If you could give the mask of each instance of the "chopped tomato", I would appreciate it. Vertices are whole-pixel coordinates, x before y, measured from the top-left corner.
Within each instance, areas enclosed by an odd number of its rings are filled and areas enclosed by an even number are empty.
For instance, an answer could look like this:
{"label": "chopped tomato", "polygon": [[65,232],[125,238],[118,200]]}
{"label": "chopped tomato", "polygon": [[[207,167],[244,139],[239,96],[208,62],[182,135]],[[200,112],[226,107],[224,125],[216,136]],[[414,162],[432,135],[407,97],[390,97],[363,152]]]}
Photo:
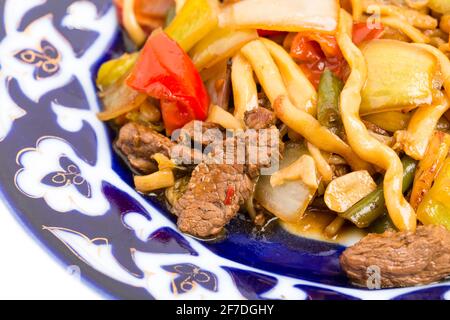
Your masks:
{"label": "chopped tomato", "polygon": [[368,23],[355,23],[353,27],[353,42],[357,45],[358,45],[366,41],[370,41],[371,40],[380,38],[384,31],[384,28],[381,24],[380,28],[371,28],[366,24]]}
{"label": "chopped tomato", "polygon": [[348,71],[349,71],[347,62],[341,57],[337,58],[331,58],[320,60],[317,62],[300,64],[300,67],[305,74],[311,82],[317,89],[319,85],[321,77],[325,69],[329,69],[338,77],[342,80],[346,79]]}
{"label": "chopped tomato", "polygon": [[153,97],[161,100],[162,115],[167,132],[170,134],[176,129],[180,128],[193,119],[204,120],[207,118],[210,100],[205,87],[199,74],[194,65],[189,57],[177,43],[171,39],[162,31],[149,37],[130,75],[127,80],[127,84],[132,88]]}
{"label": "chopped tomato", "polygon": [[[299,32],[293,40],[290,53],[293,58],[295,58],[306,75],[313,85],[317,88],[320,81],[320,78],[325,69],[329,69],[337,76],[345,81],[348,71],[348,65],[340,50],[335,36],[317,32]],[[364,42],[379,38],[383,34],[384,28],[371,29],[366,23],[355,23],[353,30],[353,42],[358,45]]]}
{"label": "chopped tomato", "polygon": [[347,64],[338,46],[335,36],[316,32],[299,32],[293,40],[290,54],[299,62],[300,66],[313,85],[317,88],[322,74],[327,67],[329,69],[343,80],[347,69]]}

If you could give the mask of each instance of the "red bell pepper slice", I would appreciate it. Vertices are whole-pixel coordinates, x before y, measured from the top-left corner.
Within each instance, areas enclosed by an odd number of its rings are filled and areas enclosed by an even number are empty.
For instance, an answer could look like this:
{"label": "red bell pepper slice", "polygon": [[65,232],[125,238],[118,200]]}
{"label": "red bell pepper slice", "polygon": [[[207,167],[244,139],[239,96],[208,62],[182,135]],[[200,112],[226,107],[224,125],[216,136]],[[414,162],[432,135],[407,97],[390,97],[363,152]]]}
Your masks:
{"label": "red bell pepper slice", "polygon": [[357,45],[358,45],[366,41],[370,41],[371,40],[380,38],[384,31],[384,28],[381,24],[380,28],[369,28],[369,26],[365,23],[355,23],[353,27],[353,42]]}
{"label": "red bell pepper slice", "polygon": [[161,100],[161,106],[164,124],[169,135],[176,129],[180,128],[192,120],[203,120],[207,119],[210,100],[205,87],[199,74],[191,60],[181,47],[173,40],[168,37],[163,31],[150,36],[145,45],[136,64],[127,80],[127,84],[132,88],[153,97]]}

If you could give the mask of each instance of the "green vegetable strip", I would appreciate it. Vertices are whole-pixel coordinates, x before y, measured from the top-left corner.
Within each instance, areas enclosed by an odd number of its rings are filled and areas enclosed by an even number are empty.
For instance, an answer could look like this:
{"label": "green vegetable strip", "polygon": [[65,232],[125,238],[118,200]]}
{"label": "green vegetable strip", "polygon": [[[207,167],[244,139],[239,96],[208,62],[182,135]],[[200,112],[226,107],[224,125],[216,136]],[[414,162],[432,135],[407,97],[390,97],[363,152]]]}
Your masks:
{"label": "green vegetable strip", "polygon": [[382,216],[372,223],[369,228],[369,232],[372,233],[376,233],[381,234],[387,231],[397,231],[397,229],[393,223],[389,215],[386,210],[383,216]]}
{"label": "green vegetable strip", "polygon": [[339,109],[339,105],[340,95],[345,84],[328,69],[326,69],[322,75],[320,81],[318,91],[318,101],[317,105],[318,115],[318,120],[320,124],[330,129],[334,133],[340,136],[343,136],[343,126]]}
{"label": "green vegetable strip", "polygon": [[[385,206],[384,192],[382,183],[380,183],[376,190],[363,199],[361,200],[348,210],[340,215],[342,217],[350,221],[360,228],[365,228],[372,224],[377,219],[385,214],[387,210]],[[404,173],[403,174],[403,192],[409,189],[414,181],[414,177],[417,165],[417,162],[409,157],[405,156],[402,160]]]}
{"label": "green vegetable strip", "polygon": [[127,54],[127,53],[116,59],[110,60],[102,64],[98,72],[97,77],[96,83],[99,88],[105,89],[118,81],[132,69],[140,53],[136,52],[131,54]]}
{"label": "green vegetable strip", "polygon": [[165,28],[170,25],[174,18],[175,18],[176,14],[176,6],[174,5],[172,5],[169,9],[167,13],[166,18],[164,25]]}

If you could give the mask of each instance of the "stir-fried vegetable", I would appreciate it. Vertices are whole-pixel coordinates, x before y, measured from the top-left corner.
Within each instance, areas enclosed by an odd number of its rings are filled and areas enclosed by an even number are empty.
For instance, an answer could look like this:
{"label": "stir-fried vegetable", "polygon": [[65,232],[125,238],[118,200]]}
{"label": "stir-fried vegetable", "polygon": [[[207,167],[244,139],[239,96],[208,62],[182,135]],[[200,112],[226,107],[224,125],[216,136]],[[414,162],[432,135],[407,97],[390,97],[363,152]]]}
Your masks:
{"label": "stir-fried vegetable", "polygon": [[208,114],[209,102],[209,98],[204,85],[200,76],[194,65],[187,54],[172,40],[165,33],[161,32],[150,36],[131,74],[127,80],[127,84],[134,89],[150,96],[161,100],[161,108],[163,119],[166,129],[169,134],[194,119],[201,120],[205,120]]}
{"label": "stir-fried vegetable", "polygon": [[336,236],[345,223],[346,220],[338,216],[324,229],[324,233],[328,238],[332,238]]}
{"label": "stir-fried vegetable", "polygon": [[318,1],[304,0],[278,0],[274,6],[273,0],[247,0],[234,3],[225,7],[219,17],[219,25],[224,26],[238,28],[250,28],[267,30],[288,31],[297,32],[295,31],[312,30],[321,31],[330,33],[334,32],[337,26],[339,5],[337,0],[322,0]]}
{"label": "stir-fried vegetable", "polygon": [[166,18],[164,23],[164,27],[165,27],[169,26],[175,17],[176,15],[176,5],[172,5],[167,12]]}
{"label": "stir-fried vegetable", "polygon": [[165,30],[168,35],[173,39],[178,42],[185,51],[189,51],[193,46],[217,26],[217,18],[218,4],[217,0],[189,0],[183,6],[179,13],[175,17],[170,24]]}
{"label": "stir-fried vegetable", "polygon": [[442,14],[450,13],[450,2],[447,0],[429,0],[428,3],[428,5],[432,10]]}
{"label": "stir-fried vegetable", "polygon": [[[289,222],[298,222],[301,218],[314,196],[316,189],[308,187],[302,180],[290,181],[276,187],[272,187],[269,176],[264,175],[260,177],[255,190],[255,200],[266,209],[284,221]],[[303,155],[307,154],[307,150],[303,144],[292,143],[288,143],[285,147],[283,158],[280,162],[280,169],[288,167]]]}
{"label": "stir-fried vegetable", "polygon": [[386,213],[377,219],[372,223],[368,229],[369,233],[376,233],[381,234],[387,231],[397,231],[397,230],[388,213],[386,211]]}
{"label": "stir-fried vegetable", "polygon": [[[369,194],[368,196],[361,200],[348,210],[340,215],[342,217],[350,221],[360,228],[365,228],[371,225],[375,220],[383,215],[386,211],[383,187],[383,184],[379,184],[375,191]],[[403,175],[403,192],[409,189],[413,182],[417,164],[414,160],[406,156],[402,160],[404,172]]]}
{"label": "stir-fried vegetable", "polygon": [[328,128],[334,133],[342,137],[343,135],[343,127],[339,109],[340,94],[344,85],[342,81],[334,75],[328,68],[323,74],[320,81],[318,92],[317,117],[320,124]]}
{"label": "stir-fried vegetable", "polygon": [[316,62],[322,59],[324,55],[329,58],[341,56],[341,53],[335,37],[334,35],[317,32],[302,32],[297,34],[292,43],[291,51],[291,55],[295,58],[303,62]]}
{"label": "stir-fried vegetable", "polygon": [[424,158],[419,163],[418,169],[415,177],[410,202],[414,209],[416,210],[423,199],[430,189],[434,180],[439,173],[447,157],[450,150],[450,135],[446,134],[442,132],[436,131],[430,142]]}
{"label": "stir-fried vegetable", "polygon": [[143,193],[148,193],[157,190],[167,188],[174,186],[175,182],[173,171],[175,164],[169,159],[165,156],[161,154],[157,153],[152,157],[158,164],[158,171],[149,175],[145,176],[135,176],[134,179],[135,186],[137,190]]}
{"label": "stir-fried vegetable", "polygon": [[363,47],[362,51],[366,60],[368,69],[368,79],[365,86],[362,91],[362,101],[360,111],[362,115],[387,111],[410,109],[422,104],[430,104],[432,101],[433,82],[435,78],[438,66],[436,59],[433,55],[413,45],[404,42],[392,40],[375,40],[368,43]]}
{"label": "stir-fried vegetable", "polygon": [[347,67],[347,63],[343,57],[334,35],[326,34],[318,32],[299,32],[293,40],[290,52],[291,56],[294,57],[313,85],[317,88],[321,76],[325,69],[328,69],[341,78],[344,78]]}
{"label": "stir-fried vegetable", "polygon": [[[341,79],[345,78],[348,70],[347,63],[342,55],[334,35],[317,32],[299,32],[293,39],[290,52],[293,57],[299,62],[302,69],[311,81],[317,88],[322,74],[326,68],[330,70]],[[368,27],[367,23],[356,23],[353,28],[353,42],[358,45],[367,41],[379,38],[384,30],[383,25],[376,29],[372,29]]]}
{"label": "stir-fried vegetable", "polygon": [[191,56],[194,63],[198,70],[202,70],[204,68],[210,68],[215,64],[232,56],[246,43],[257,38],[258,36],[256,31],[251,29],[243,30],[223,29],[217,28],[200,41],[191,51]]}
{"label": "stir-fried vegetable", "polygon": [[359,45],[367,41],[369,41],[380,38],[384,31],[384,26],[382,25],[379,26],[375,28],[375,27],[371,28],[369,27],[367,22],[363,22],[365,23],[355,23],[353,27],[352,38],[353,38],[353,42],[357,45]]}
{"label": "stir-fried vegetable", "polygon": [[318,189],[318,183],[319,179],[317,175],[315,163],[314,159],[310,155],[304,154],[297,160],[288,166],[282,169],[275,173],[271,176],[270,181],[272,187],[277,187],[282,185],[289,181],[301,180],[304,184],[310,188],[314,189]]}
{"label": "stir-fried vegetable", "polygon": [[328,185],[324,195],[324,199],[329,209],[335,212],[342,213],[346,211],[362,199],[367,196],[378,187],[370,175],[367,171],[361,170],[363,171],[355,171],[335,179]]}
{"label": "stir-fried vegetable", "polygon": [[334,151],[340,155],[356,170],[363,170],[370,169],[370,165],[360,159],[346,143],[327,129],[319,124],[317,120],[305,112],[294,107],[287,97],[281,96],[274,102],[274,108],[277,115],[281,120],[302,136],[322,150],[330,152]]}
{"label": "stir-fried vegetable", "polygon": [[418,209],[417,214],[420,221],[425,224],[434,224],[443,225],[450,230],[450,158],[447,158],[438,176],[435,181],[433,186],[427,194]]}
{"label": "stir-fried vegetable", "polygon": [[97,117],[102,121],[107,121],[112,120],[118,117],[136,109],[140,107],[144,103],[147,98],[147,96],[131,88],[125,84],[124,77],[108,87],[101,94],[102,99],[104,107],[104,111],[97,114]]}
{"label": "stir-fried vegetable", "polygon": [[186,191],[188,187],[188,185],[190,178],[189,176],[186,176],[176,180],[173,186],[169,187],[165,190],[165,195],[167,200],[172,207],[181,197]]}
{"label": "stir-fried vegetable", "polygon": [[105,89],[118,81],[126,74],[130,72],[137,60],[139,55],[136,51],[136,53],[128,54],[126,53],[120,57],[116,59],[110,60],[102,64],[98,72],[96,82],[97,86],[101,89]]}
{"label": "stir-fried vegetable", "polygon": [[411,113],[405,113],[398,111],[388,111],[386,112],[376,113],[365,116],[364,119],[372,123],[385,130],[390,132],[394,132],[406,129],[411,118]]}

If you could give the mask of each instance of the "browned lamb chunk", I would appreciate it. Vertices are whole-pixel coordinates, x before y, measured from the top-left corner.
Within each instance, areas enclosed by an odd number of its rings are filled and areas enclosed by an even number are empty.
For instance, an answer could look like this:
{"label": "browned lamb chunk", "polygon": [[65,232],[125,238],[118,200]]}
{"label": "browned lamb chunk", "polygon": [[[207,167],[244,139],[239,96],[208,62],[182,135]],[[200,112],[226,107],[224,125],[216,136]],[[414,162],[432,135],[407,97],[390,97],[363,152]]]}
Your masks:
{"label": "browned lamb chunk", "polygon": [[186,139],[192,144],[195,142],[203,146],[213,143],[216,138],[216,134],[221,132],[220,130],[220,126],[214,123],[208,122],[204,122],[197,120],[193,120],[188,123],[180,130],[179,135],[176,142],[182,142]]}
{"label": "browned lamb chunk", "polygon": [[126,156],[133,167],[143,173],[151,173],[155,168],[152,156],[157,153],[161,153],[169,158],[171,149],[175,144],[170,139],[147,126],[136,122],[129,122],[123,126],[120,130],[118,139],[116,143],[117,148]]}
{"label": "browned lamb chunk", "polygon": [[218,234],[223,228],[237,213],[241,205],[250,197],[253,190],[253,184],[244,171],[244,165],[212,164],[201,163],[194,170],[186,192],[174,205],[173,211],[178,217],[178,226],[181,231],[200,237],[206,237]]}
{"label": "browned lamb chunk", "polygon": [[[200,237],[207,237],[217,235],[232,218],[236,216],[241,205],[250,198],[254,187],[251,177],[259,175],[259,168],[270,166],[271,156],[279,157],[279,135],[275,127],[274,135],[267,134],[264,139],[257,137],[258,145],[267,147],[257,158],[255,164],[240,164],[234,159],[234,164],[226,164],[225,159],[233,159],[227,151],[221,154],[216,149],[214,156],[220,155],[219,159],[223,160],[220,164],[204,162],[198,165],[191,177],[188,188],[184,195],[174,204],[173,211],[178,217],[178,225],[181,231]],[[231,139],[235,157],[239,139],[245,144],[249,141],[247,135],[237,136]]]}
{"label": "browned lamb chunk", "polygon": [[345,250],[340,259],[341,266],[351,280],[358,285],[365,286],[368,278],[368,268],[378,267],[380,271],[381,287],[385,288],[402,287],[429,284],[443,279],[450,276],[450,232],[443,226],[430,225],[418,227],[416,232],[387,232],[383,234],[370,234],[355,245]]}
{"label": "browned lamb chunk", "polygon": [[268,109],[262,107],[258,107],[250,111],[245,112],[244,117],[244,122],[248,128],[257,130],[262,129],[266,129],[272,127],[276,122],[276,117],[274,113]]}

